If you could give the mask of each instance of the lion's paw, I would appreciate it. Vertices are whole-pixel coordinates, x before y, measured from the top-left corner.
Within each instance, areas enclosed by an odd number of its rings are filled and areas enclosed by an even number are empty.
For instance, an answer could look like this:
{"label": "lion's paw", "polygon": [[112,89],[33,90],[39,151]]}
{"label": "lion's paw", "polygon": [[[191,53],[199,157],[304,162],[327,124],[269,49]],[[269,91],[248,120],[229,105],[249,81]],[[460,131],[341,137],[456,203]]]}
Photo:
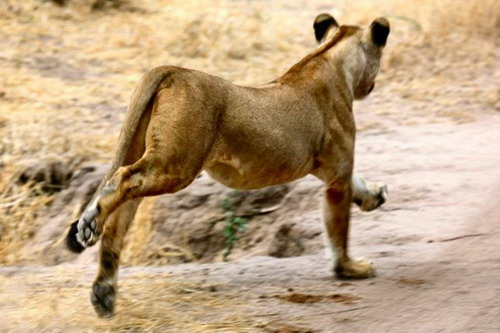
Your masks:
{"label": "lion's paw", "polygon": [[359,260],[349,259],[342,262],[337,263],[334,269],[335,273],[338,278],[345,279],[363,279],[373,277],[376,275],[376,271],[375,267],[372,263],[365,260]]}
{"label": "lion's paw", "polygon": [[99,230],[98,232],[99,223],[97,217],[99,214],[99,210],[96,206],[95,208],[87,209],[82,215],[78,221],[76,238],[81,245],[85,248],[91,246],[97,242],[99,238]]}
{"label": "lion's paw", "polygon": [[92,289],[90,297],[91,302],[95,310],[99,317],[111,317],[114,313],[116,297],[116,287],[112,284],[101,281],[102,282],[95,282]]}
{"label": "lion's paw", "polygon": [[387,185],[380,183],[368,183],[368,194],[361,200],[356,200],[356,202],[359,206],[361,210],[366,211],[370,211],[378,208],[384,204],[387,200],[388,194],[388,190]]}

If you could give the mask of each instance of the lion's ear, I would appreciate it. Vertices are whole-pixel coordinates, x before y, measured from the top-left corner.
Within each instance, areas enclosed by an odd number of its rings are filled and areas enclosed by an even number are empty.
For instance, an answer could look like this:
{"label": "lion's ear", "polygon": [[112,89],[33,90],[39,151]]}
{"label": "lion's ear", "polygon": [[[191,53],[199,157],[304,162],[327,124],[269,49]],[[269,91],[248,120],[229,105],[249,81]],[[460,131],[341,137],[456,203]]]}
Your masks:
{"label": "lion's ear", "polygon": [[382,17],[375,19],[372,23],[370,27],[371,33],[371,37],[374,44],[378,46],[385,46],[390,31],[390,27],[389,22],[386,18]]}
{"label": "lion's ear", "polygon": [[325,13],[321,13],[323,14],[318,15],[315,20],[313,25],[317,42],[320,43],[329,35],[330,30],[338,28],[338,24],[334,18],[329,14]]}

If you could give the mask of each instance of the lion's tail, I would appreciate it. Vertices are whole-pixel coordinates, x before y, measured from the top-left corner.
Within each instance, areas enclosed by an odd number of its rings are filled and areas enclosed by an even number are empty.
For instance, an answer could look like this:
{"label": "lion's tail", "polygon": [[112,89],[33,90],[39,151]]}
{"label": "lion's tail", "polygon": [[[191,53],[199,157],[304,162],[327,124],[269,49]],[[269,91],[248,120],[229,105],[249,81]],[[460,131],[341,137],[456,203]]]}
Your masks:
{"label": "lion's tail", "polygon": [[128,150],[137,131],[141,120],[149,104],[160,84],[171,71],[170,67],[162,66],[153,69],[144,74],[133,92],[125,117],[119,137],[117,150],[113,160],[112,165],[99,187],[100,188],[110,179],[120,166],[124,164]]}
{"label": "lion's tail", "polygon": [[[141,79],[133,93],[126,113],[124,122],[120,133],[117,151],[114,157],[112,165],[108,172],[102,181],[90,202],[94,201],[97,195],[107,181],[112,177],[119,167],[123,165],[133,139],[139,127],[139,125],[151,100],[154,96],[160,84],[171,71],[167,66],[155,68],[147,72]],[[79,221],[77,220],[71,224],[71,225],[66,237],[66,246],[71,252],[78,253],[82,252],[86,247],[78,241],[76,236],[78,232],[77,226]]]}

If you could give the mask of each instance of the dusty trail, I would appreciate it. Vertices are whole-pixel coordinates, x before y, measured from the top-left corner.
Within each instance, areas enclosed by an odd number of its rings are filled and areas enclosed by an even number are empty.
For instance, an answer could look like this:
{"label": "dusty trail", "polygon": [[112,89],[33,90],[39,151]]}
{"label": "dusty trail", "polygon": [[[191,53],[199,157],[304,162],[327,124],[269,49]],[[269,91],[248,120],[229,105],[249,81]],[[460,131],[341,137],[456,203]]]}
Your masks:
{"label": "dusty trail", "polygon": [[391,199],[383,209],[371,214],[354,213],[351,247],[354,255],[362,255],[375,261],[379,274],[375,279],[360,281],[339,281],[332,278],[326,267],[322,254],[285,259],[255,257],[235,263],[198,265],[192,264],[164,267],[130,267],[122,269],[120,296],[117,316],[110,320],[97,320],[88,302],[88,290],[96,268],[71,265],[62,265],[51,268],[0,268],[0,311],[3,315],[0,330],[21,331],[36,329],[40,331],[139,330],[182,332],[343,332],[348,330],[358,332],[494,332],[500,330],[500,255],[500,219],[497,209],[500,199],[500,130],[500,116],[492,114],[482,116],[475,122],[460,125],[447,121],[415,126],[401,126],[391,130],[368,130],[358,137],[358,170],[389,183]]}

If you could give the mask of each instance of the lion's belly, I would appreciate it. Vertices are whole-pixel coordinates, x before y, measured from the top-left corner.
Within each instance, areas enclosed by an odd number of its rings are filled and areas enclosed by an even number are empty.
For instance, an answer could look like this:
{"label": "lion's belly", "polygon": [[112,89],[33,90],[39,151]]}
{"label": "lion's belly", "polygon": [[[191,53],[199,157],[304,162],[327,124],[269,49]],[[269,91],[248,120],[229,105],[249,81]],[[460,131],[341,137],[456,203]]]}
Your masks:
{"label": "lion's belly", "polygon": [[295,159],[281,158],[273,158],[273,156],[248,156],[245,154],[226,154],[215,154],[207,162],[204,167],[210,176],[219,182],[231,188],[240,189],[256,189],[289,182],[305,176],[313,169],[313,160],[312,156],[299,156]]}

